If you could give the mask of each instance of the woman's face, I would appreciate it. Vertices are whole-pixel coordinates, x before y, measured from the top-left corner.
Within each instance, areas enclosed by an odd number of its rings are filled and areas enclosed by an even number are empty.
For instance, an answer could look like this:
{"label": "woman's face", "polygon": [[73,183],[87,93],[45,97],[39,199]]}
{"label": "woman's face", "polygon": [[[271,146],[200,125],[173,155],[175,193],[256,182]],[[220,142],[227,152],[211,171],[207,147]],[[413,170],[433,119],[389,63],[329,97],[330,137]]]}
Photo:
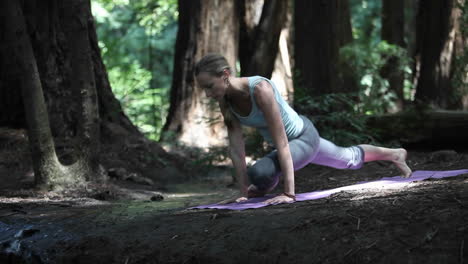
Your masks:
{"label": "woman's face", "polygon": [[227,80],[228,76],[225,72],[222,76],[216,76],[210,73],[204,72],[200,72],[196,77],[197,81],[200,86],[205,92],[207,97],[212,98],[218,101],[223,98],[226,92],[227,86]]}

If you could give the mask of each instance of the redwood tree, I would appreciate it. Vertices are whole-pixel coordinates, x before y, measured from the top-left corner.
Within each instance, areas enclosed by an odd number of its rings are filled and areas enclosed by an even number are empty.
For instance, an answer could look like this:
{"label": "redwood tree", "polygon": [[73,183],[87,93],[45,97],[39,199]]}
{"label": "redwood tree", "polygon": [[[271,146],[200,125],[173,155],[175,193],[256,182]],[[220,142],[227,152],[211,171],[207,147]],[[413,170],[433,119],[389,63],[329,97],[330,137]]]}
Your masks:
{"label": "redwood tree", "polygon": [[220,1],[212,0],[195,0],[191,1],[179,0],[179,26],[176,41],[176,49],[174,61],[173,79],[171,90],[170,106],[166,123],[163,129],[164,133],[163,140],[168,140],[171,135],[177,140],[190,146],[205,147],[225,144],[226,132],[222,124],[222,117],[213,102],[208,100],[201,88],[196,85],[193,74],[194,64],[205,55],[209,53],[219,53],[225,56],[231,66],[235,70],[237,55],[239,24],[237,13],[237,1],[231,0]]}
{"label": "redwood tree", "polygon": [[[101,174],[99,167],[99,147],[101,142],[119,144],[130,137],[144,138],[123,113],[111,90],[98,46],[94,22],[91,13],[89,0],[40,0],[21,1],[15,0],[2,1],[1,15],[0,56],[0,125],[4,126],[27,127],[33,157],[36,180],[38,184],[57,185],[79,182],[83,179],[94,179]],[[56,151],[62,159],[66,149],[73,149],[65,164],[58,161]],[[23,95],[17,91],[19,87],[23,91]]]}
{"label": "redwood tree", "polygon": [[260,75],[272,79],[282,94],[291,102],[293,91],[291,62],[292,62],[291,28],[292,22],[292,0],[273,0],[269,1],[257,0],[244,0],[240,1],[239,16],[240,23],[239,48],[239,57],[241,72],[241,76]]}
{"label": "redwood tree", "polygon": [[[383,0],[382,5],[382,25],[381,38],[391,44],[393,44],[403,48],[405,47],[404,34],[405,19],[404,12],[404,0]],[[394,91],[397,96],[397,109],[393,110],[402,110],[404,98],[403,94],[404,74],[403,70],[398,69],[399,59],[398,57],[393,57],[389,59],[382,72],[383,77],[388,79],[391,91]]]}
{"label": "redwood tree", "polygon": [[466,47],[466,43],[461,35],[459,20],[461,12],[456,3],[464,4],[464,0],[448,0],[446,1],[419,1],[419,5],[417,23],[416,50],[416,100],[421,103],[426,105],[430,105],[436,108],[460,108],[462,105],[462,96],[458,90],[459,87],[452,86],[452,79],[454,71],[454,62],[457,57],[461,55]]}
{"label": "redwood tree", "polygon": [[295,34],[294,39],[294,51],[296,79],[295,89],[301,88],[309,95],[319,95],[327,93],[348,92],[355,92],[357,87],[352,74],[347,67],[338,67],[339,51],[340,47],[352,41],[351,26],[348,0],[313,1],[301,0],[295,0],[294,17]]}
{"label": "redwood tree", "polygon": [[259,1],[250,1],[241,1],[241,17],[240,22],[241,24],[239,50],[239,56],[242,76],[259,75],[270,78],[274,69],[275,60],[279,49],[278,44],[281,32],[285,24],[288,10],[288,1],[282,0],[273,0],[264,2],[259,22],[255,24],[255,17],[252,13],[257,12],[258,4]]}

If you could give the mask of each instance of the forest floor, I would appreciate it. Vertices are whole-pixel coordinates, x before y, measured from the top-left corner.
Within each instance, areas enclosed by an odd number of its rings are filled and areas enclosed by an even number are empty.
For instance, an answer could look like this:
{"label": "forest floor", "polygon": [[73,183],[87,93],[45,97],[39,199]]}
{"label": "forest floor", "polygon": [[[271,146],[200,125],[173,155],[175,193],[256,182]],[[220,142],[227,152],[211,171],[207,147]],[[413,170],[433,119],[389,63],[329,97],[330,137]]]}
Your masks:
{"label": "forest floor", "polygon": [[[191,175],[172,183],[169,179],[161,186],[155,178],[151,180],[156,184],[147,183],[144,177],[112,177],[107,184],[89,185],[83,193],[74,194],[35,192],[30,189],[33,177],[27,155],[27,144],[16,134],[16,138],[0,137],[0,263],[468,263],[468,174],[444,179],[434,179],[406,184],[398,189],[370,189],[341,192],[322,199],[238,211],[216,210],[187,210],[191,206],[216,202],[237,193],[234,187],[228,187],[232,180],[227,167],[214,167],[201,173]],[[296,173],[296,192],[300,193],[333,188],[398,175],[398,171],[390,164],[382,162],[367,163],[359,170],[340,170],[310,165]],[[409,150],[408,163],[413,170],[445,170],[468,169],[468,154],[454,151],[420,152]],[[180,169],[172,175],[165,169],[165,178],[180,177]],[[276,192],[281,192],[281,186],[277,186]]]}

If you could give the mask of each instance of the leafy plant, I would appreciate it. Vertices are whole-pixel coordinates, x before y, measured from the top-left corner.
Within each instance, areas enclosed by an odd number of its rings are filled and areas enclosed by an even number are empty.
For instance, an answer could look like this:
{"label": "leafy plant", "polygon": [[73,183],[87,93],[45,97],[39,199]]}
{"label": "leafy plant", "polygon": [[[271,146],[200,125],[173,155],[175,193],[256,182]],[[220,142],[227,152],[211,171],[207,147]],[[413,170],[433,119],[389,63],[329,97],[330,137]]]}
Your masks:
{"label": "leafy plant", "polygon": [[297,105],[296,109],[301,113],[309,117],[317,128],[321,137],[325,138],[341,146],[346,146],[364,143],[375,143],[374,131],[370,129],[366,126],[366,115],[359,114],[359,110],[354,102],[356,101],[356,94],[339,94],[335,93],[314,97],[307,96],[297,99]]}
{"label": "leafy plant", "polygon": [[[379,114],[387,112],[388,109],[394,107],[395,101],[397,97],[394,91],[390,90],[389,83],[387,79],[383,77],[381,73],[385,65],[387,65],[390,59],[396,59],[397,64],[394,70],[404,72],[408,77],[411,75],[410,60],[405,49],[398,46],[390,44],[385,41],[381,41],[374,45],[363,45],[358,42],[352,43],[345,46],[340,49],[340,60],[345,62],[353,67],[355,73],[360,81],[359,103],[355,106],[357,113],[372,114]],[[406,80],[404,91],[405,99],[412,100],[412,93],[413,89],[410,82]]]}
{"label": "leafy plant", "polygon": [[102,56],[109,74],[109,79],[114,93],[120,101],[125,112],[136,126],[149,138],[158,140],[167,115],[167,110],[169,106],[169,93],[172,75],[175,37],[177,29],[177,19],[178,13],[176,0],[120,0],[116,1],[106,0],[92,0],[92,9],[96,22]]}
{"label": "leafy plant", "polygon": [[457,2],[457,7],[460,9],[461,13],[459,20],[461,37],[462,39],[462,45],[465,44],[465,48],[463,49],[463,53],[455,58],[454,65],[454,72],[452,82],[452,84],[455,89],[455,101],[464,95],[468,94],[468,48],[466,48],[467,41],[468,37],[468,5],[466,1],[462,2]]}

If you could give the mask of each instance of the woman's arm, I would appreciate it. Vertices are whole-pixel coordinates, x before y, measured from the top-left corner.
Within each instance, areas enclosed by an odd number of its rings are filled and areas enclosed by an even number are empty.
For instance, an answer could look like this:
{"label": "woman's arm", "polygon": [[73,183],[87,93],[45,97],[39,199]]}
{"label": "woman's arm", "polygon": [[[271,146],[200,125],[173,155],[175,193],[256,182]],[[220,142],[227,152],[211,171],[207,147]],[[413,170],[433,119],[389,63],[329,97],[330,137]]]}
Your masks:
{"label": "woman's arm", "polygon": [[239,186],[240,193],[240,197],[247,197],[247,172],[245,158],[245,145],[243,137],[242,128],[240,123],[230,112],[229,114],[225,101],[220,101],[219,105],[224,118],[224,121],[227,127],[228,132],[229,144],[229,149],[230,155],[233,165],[235,169],[236,176]]}
{"label": "woman's arm", "polygon": [[259,108],[263,113],[269,129],[274,144],[277,150],[280,165],[284,178],[284,192],[289,195],[281,195],[266,201],[266,203],[276,203],[289,202],[294,200],[295,192],[293,163],[286,134],[284,125],[281,118],[280,110],[274,97],[275,97],[273,89],[267,81],[261,81],[256,87],[254,93],[255,99]]}

